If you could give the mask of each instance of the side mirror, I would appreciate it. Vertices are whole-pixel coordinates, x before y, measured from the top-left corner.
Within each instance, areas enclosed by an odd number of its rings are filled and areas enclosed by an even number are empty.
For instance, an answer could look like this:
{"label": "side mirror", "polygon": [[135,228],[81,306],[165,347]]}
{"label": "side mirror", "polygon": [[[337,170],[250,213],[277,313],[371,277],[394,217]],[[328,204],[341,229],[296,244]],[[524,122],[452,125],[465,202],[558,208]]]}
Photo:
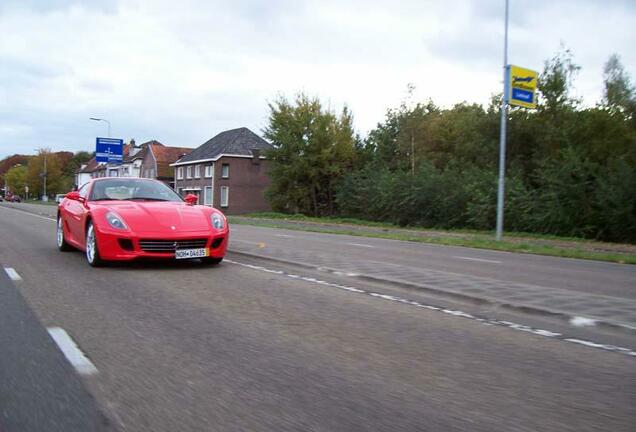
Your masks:
{"label": "side mirror", "polygon": [[191,206],[196,204],[198,200],[198,198],[196,195],[192,194],[189,194],[185,196],[184,200],[186,201],[187,205],[189,205]]}
{"label": "side mirror", "polygon": [[75,191],[73,191],[66,194],[66,198],[70,200],[80,201],[80,197],[81,199],[79,192]]}

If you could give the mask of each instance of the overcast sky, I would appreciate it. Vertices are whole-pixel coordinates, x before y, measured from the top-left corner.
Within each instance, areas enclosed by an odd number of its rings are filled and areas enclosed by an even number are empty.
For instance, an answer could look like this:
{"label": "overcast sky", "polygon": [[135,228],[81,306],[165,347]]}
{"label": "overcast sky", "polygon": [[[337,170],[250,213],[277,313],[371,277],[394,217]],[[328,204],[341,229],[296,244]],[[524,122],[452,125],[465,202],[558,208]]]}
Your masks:
{"label": "overcast sky", "polygon": [[[405,100],[408,82],[416,86],[415,99],[449,106],[462,101],[487,103],[490,95],[500,91],[503,48],[503,0],[311,1],[268,0],[264,1],[130,0],[1,0],[0,13],[0,159],[14,153],[33,154],[35,148],[46,147],[55,150],[94,150],[95,136],[106,136],[106,123],[90,121],[89,117],[104,117],[112,122],[112,136],[142,142],[155,138],[166,145],[196,147],[223,130],[245,126],[260,134],[268,121],[268,102],[280,95],[291,97],[300,91],[320,98],[325,105],[339,111],[345,103],[353,111],[356,131],[364,135],[384,118],[385,111]],[[602,94],[602,67],[611,53],[618,53],[633,82],[636,74],[636,0],[511,0],[509,62],[541,71],[544,60],[554,55],[562,43],[570,48],[582,69],[576,81],[576,93],[592,106]]]}

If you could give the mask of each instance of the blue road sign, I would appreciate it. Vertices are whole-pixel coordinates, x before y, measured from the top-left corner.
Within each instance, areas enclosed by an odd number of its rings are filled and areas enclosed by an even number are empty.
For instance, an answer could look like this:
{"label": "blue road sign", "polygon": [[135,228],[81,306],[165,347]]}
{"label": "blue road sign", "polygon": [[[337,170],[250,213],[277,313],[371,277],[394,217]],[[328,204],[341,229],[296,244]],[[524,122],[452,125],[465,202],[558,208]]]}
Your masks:
{"label": "blue road sign", "polygon": [[120,164],[123,160],[123,139],[106,138],[96,137],[96,162],[105,162],[111,164]]}

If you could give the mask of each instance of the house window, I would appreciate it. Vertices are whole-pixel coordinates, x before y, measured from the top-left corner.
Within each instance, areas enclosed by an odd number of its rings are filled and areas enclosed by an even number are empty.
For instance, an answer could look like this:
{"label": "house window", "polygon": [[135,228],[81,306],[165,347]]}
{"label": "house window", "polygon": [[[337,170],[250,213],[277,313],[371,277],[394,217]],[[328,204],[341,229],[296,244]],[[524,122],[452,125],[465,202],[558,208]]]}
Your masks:
{"label": "house window", "polygon": [[187,166],[186,169],[186,177],[187,179],[191,179],[192,177],[192,166]]}
{"label": "house window", "polygon": [[195,165],[194,173],[194,177],[197,179],[199,179],[201,177],[200,170],[201,165]]}
{"label": "house window", "polygon": [[205,187],[204,201],[204,205],[212,206],[212,187],[208,186]]}
{"label": "house window", "polygon": [[221,186],[220,191],[220,203],[221,207],[228,207],[229,203],[229,187],[225,186]]}
{"label": "house window", "polygon": [[211,178],[212,176],[212,165],[205,165],[205,177],[207,178]]}
{"label": "house window", "polygon": [[118,170],[109,170],[109,176],[112,177],[118,177]]}
{"label": "house window", "polygon": [[222,164],[222,178],[229,178],[229,164]]}
{"label": "house window", "polygon": [[183,167],[178,167],[177,170],[177,179],[181,180],[182,178],[183,180]]}

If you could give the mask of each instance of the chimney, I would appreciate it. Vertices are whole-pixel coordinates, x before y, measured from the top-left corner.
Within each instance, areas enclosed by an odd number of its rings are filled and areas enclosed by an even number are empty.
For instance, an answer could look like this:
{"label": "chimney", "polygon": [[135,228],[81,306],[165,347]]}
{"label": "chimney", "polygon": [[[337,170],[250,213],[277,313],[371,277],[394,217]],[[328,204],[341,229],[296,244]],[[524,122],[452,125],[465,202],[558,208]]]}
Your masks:
{"label": "chimney", "polygon": [[252,163],[255,164],[260,164],[260,149],[256,148],[252,148],[254,149],[251,149],[252,157]]}
{"label": "chimney", "polygon": [[134,156],[139,152],[141,148],[136,146],[136,143],[134,138],[131,138],[129,144],[129,156]]}

